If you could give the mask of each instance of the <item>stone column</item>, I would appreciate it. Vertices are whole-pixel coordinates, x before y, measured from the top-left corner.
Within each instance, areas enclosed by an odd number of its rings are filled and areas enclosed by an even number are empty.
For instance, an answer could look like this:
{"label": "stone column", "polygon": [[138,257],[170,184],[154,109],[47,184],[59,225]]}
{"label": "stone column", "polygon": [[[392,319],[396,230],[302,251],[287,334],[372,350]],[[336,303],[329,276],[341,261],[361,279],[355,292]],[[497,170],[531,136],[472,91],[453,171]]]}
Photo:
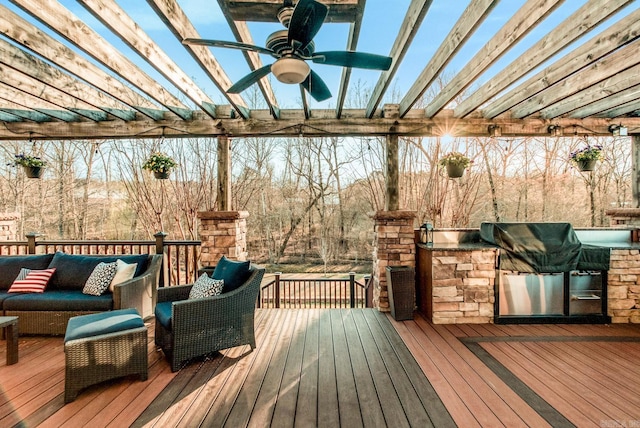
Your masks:
{"label": "stone column", "polygon": [[206,211],[197,213],[200,220],[199,233],[201,241],[201,264],[204,266],[211,266],[216,264],[223,255],[230,259],[240,261],[247,260],[248,255],[247,250],[246,234],[247,232],[246,219],[250,214],[246,211]]}
{"label": "stone column", "polygon": [[373,217],[375,221],[374,231],[375,233],[373,253],[373,306],[384,312],[390,311],[387,288],[386,271],[386,266],[408,266],[415,267],[414,221],[416,216],[416,211],[378,211]]}

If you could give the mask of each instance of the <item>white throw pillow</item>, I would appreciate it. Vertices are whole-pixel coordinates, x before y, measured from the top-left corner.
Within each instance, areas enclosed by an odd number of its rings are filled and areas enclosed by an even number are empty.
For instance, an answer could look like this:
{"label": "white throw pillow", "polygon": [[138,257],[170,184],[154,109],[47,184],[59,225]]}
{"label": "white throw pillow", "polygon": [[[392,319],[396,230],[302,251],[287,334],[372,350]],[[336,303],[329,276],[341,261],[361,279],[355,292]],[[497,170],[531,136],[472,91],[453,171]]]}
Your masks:
{"label": "white throw pillow", "polygon": [[217,280],[210,277],[204,272],[195,282],[190,290],[189,299],[196,299],[214,296],[221,294],[224,284],[224,280]]}
{"label": "white throw pillow", "polygon": [[126,263],[119,258],[116,262],[116,273],[114,277],[109,286],[109,290],[113,293],[114,286],[121,283],[129,280],[133,278],[137,267],[137,263],[129,264]]}

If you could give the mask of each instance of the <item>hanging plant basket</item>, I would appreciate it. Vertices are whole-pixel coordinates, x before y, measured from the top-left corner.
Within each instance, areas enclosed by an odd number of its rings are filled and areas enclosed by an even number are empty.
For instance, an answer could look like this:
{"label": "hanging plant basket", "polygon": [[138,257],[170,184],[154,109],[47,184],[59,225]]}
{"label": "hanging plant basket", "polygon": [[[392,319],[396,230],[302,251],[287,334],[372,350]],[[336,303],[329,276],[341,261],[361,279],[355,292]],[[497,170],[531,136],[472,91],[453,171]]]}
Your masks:
{"label": "hanging plant basket", "polygon": [[459,178],[463,176],[465,169],[465,167],[461,165],[455,164],[448,164],[447,163],[446,168],[447,173],[450,178]]}
{"label": "hanging plant basket", "polygon": [[584,160],[576,162],[577,166],[580,171],[585,171],[585,172],[594,170],[596,166],[597,160]]}
{"label": "hanging plant basket", "polygon": [[165,171],[154,171],[154,177],[157,179],[169,179],[170,173],[171,172]]}
{"label": "hanging plant basket", "polygon": [[33,178],[37,179],[41,178],[42,175],[44,171],[44,167],[33,167],[25,166],[23,167],[28,178]]}

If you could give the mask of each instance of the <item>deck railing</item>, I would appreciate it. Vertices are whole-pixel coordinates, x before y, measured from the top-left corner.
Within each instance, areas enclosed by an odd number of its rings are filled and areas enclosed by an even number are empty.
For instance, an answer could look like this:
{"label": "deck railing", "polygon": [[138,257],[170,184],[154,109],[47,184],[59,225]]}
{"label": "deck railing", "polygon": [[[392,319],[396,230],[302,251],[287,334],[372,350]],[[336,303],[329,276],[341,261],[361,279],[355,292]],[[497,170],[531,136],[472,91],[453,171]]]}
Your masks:
{"label": "deck railing", "polygon": [[368,291],[370,276],[367,275],[357,281],[355,273],[350,272],[348,278],[284,278],[281,273],[275,273],[274,278],[270,281],[263,283],[257,307],[268,308],[353,308],[372,307]]}

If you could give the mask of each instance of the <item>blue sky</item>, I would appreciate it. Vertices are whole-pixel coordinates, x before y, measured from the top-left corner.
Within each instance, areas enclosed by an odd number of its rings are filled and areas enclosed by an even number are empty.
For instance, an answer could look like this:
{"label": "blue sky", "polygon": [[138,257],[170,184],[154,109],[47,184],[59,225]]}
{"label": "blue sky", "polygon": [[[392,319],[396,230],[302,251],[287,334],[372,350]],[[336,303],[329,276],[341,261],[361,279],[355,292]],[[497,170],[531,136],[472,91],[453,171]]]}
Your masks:
{"label": "blue sky", "polygon": [[[392,85],[402,95],[407,91],[469,3],[469,0],[434,0],[432,5],[413,43],[395,77]],[[226,104],[225,100],[171,33],[165,27],[145,1],[141,0],[118,0],[118,2],[138,23],[196,82],[215,102]],[[409,6],[410,0],[367,0],[362,29],[358,46],[359,51],[388,55]],[[446,69],[444,73],[450,75],[460,70],[513,14],[524,4],[526,0],[501,0],[489,16]],[[215,0],[179,0],[178,2],[192,21],[203,38],[235,40]],[[545,21],[519,42],[515,48],[505,54],[502,60],[483,74],[476,85],[481,84],[543,36],[548,30],[562,21],[587,1],[585,0],[566,0]],[[74,0],[59,0],[63,4],[113,44],[126,52],[131,52],[128,56],[153,77],[163,81],[162,77],[100,24],[80,5]],[[316,50],[345,50],[349,25],[326,23],[315,38]],[[233,82],[251,72],[241,53],[234,50],[215,48],[211,50]],[[274,89],[281,108],[299,108],[299,91],[296,86],[283,84],[272,79]],[[312,64],[312,68],[323,78],[334,95],[338,92],[342,68]],[[269,33],[282,29],[281,24],[248,23],[256,45],[263,45]],[[379,72],[353,69],[351,87],[359,81],[366,87],[372,88],[381,76]],[[335,97],[323,103],[312,102],[312,108],[332,108],[335,104]],[[575,44],[582,43],[620,17],[615,17]],[[7,0],[0,0],[2,4],[24,16],[22,12]],[[272,58],[264,55],[263,64],[274,62]],[[384,102],[392,102],[389,92]],[[637,1],[629,7],[638,9]]]}

